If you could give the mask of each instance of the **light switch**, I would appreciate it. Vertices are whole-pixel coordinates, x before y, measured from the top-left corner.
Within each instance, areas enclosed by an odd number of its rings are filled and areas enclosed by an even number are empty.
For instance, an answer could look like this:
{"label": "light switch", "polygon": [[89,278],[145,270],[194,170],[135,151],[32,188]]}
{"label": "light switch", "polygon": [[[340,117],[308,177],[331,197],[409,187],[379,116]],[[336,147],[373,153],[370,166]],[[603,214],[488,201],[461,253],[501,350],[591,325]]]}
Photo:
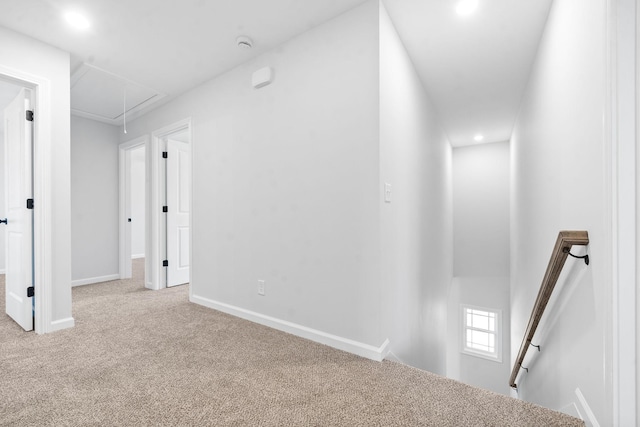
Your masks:
{"label": "light switch", "polygon": [[385,183],[384,190],[384,199],[386,203],[391,203],[392,186],[388,183]]}

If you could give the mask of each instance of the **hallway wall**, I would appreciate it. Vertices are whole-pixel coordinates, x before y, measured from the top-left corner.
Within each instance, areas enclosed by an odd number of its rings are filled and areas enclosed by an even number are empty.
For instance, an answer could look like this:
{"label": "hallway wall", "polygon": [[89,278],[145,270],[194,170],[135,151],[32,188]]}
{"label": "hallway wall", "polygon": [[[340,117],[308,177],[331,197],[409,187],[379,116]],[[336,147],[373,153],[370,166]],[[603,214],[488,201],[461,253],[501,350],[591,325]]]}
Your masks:
{"label": "hallway wall", "polygon": [[71,116],[71,204],[72,274],[73,286],[95,283],[119,278],[118,256],[119,252],[119,227],[117,218],[119,217],[118,154],[119,127],[76,116]]}
{"label": "hallway wall", "polygon": [[[5,233],[4,228],[0,228],[0,274],[5,274]],[[0,215],[5,215],[5,184],[4,169],[0,173]],[[4,130],[0,134],[0,165],[4,165]],[[3,219],[6,216],[2,216]]]}
{"label": "hallway wall", "polygon": [[[380,278],[379,97],[378,1],[370,1],[273,49],[244,64],[209,81],[165,105],[128,124],[128,140],[190,117],[193,125],[192,300],[281,327],[296,327],[296,332],[321,331],[313,336],[336,337],[340,343],[380,354],[386,338],[380,320],[383,307]],[[275,78],[272,84],[257,90],[251,86],[251,73],[265,66],[273,67]],[[257,295],[258,280],[265,280],[265,296]]]}
{"label": "hallway wall", "polygon": [[454,260],[453,275],[459,277],[488,277],[509,275],[510,240],[509,234],[510,220],[509,190],[510,186],[510,154],[509,141],[453,148],[453,246]]}
{"label": "hallway wall", "polygon": [[[514,131],[512,142],[512,206],[511,251],[512,362],[516,355],[558,232],[562,230],[588,230],[591,243],[587,249],[592,261],[588,267],[580,260],[568,260],[535,338],[536,344],[542,344],[542,352],[530,352],[525,362],[530,371],[521,373],[518,385],[519,397],[551,408],[573,412],[576,408],[584,415],[589,412],[580,402],[584,400],[601,425],[612,425],[611,373],[608,356],[612,348],[610,337],[611,312],[609,306],[611,284],[606,275],[607,253],[607,207],[610,203],[605,194],[605,131],[604,126],[606,75],[606,6],[601,0],[558,0],[553,3],[547,25]],[[584,248],[573,248],[576,254],[584,253]]]}
{"label": "hallway wall", "polygon": [[[391,341],[391,358],[444,376],[446,369],[447,296],[452,274],[452,242],[451,149],[446,135],[439,122],[437,114],[389,17],[381,3],[380,10],[380,172],[381,212],[381,270],[383,286],[383,304],[388,316],[384,323]],[[384,186],[391,183],[391,203],[384,202]]]}
{"label": "hallway wall", "polygon": [[[447,376],[480,387],[504,394],[509,395],[508,379],[510,371],[510,318],[509,259],[510,241],[509,237],[510,221],[509,215],[510,163],[510,152],[509,141],[453,148],[453,196],[454,276],[449,294]],[[489,360],[461,353],[462,333],[461,304],[500,310],[502,315],[502,362]]]}

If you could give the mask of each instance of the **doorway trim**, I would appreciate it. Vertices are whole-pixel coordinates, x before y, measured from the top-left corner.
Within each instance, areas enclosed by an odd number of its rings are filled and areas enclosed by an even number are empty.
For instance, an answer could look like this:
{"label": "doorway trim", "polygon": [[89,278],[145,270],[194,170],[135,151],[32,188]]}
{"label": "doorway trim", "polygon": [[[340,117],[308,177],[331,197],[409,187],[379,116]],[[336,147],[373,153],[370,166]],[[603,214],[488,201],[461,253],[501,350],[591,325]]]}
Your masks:
{"label": "doorway trim", "polygon": [[51,245],[53,240],[52,190],[50,177],[52,169],[51,161],[52,139],[51,130],[52,124],[51,85],[49,80],[26,72],[0,65],[0,79],[33,90],[33,108],[35,117],[33,159],[33,177],[35,208],[33,213],[34,217],[34,264],[35,280],[34,297],[35,333],[40,334],[52,332],[74,326],[74,321],[72,317],[53,322],[52,311],[53,297],[52,293],[53,269],[53,249]]}
{"label": "doorway trim", "polygon": [[[131,231],[127,221],[128,215],[130,211],[130,169],[127,164],[127,158],[129,153],[133,150],[142,147],[148,148],[149,144],[149,139],[148,134],[130,141],[119,144],[119,273],[120,279],[127,279],[132,277],[131,260]],[[148,195],[149,189],[148,178],[145,187],[145,211],[149,206],[149,199]],[[145,233],[145,250],[148,249],[148,240]],[[148,163],[148,157],[145,152],[145,163]],[[147,170],[144,175],[148,177]],[[146,269],[146,260],[145,262],[145,271]]]}
{"label": "doorway trim", "polygon": [[638,418],[637,406],[638,396],[637,333],[638,294],[635,286],[638,280],[637,261],[637,187],[637,153],[638,85],[637,70],[639,49],[636,44],[640,37],[636,19],[639,15],[634,0],[608,0],[606,4],[607,9],[606,36],[606,51],[607,59],[604,149],[605,175],[605,193],[608,209],[604,236],[607,248],[605,262],[606,279],[611,283],[608,296],[610,301],[606,339],[605,367],[610,378],[612,412],[610,418],[614,425],[636,425]]}
{"label": "doorway trim", "polygon": [[[163,139],[175,133],[187,131],[189,138],[189,142],[193,149],[192,121],[190,117],[163,127],[152,132],[151,141],[147,154],[148,173],[150,173],[150,209],[147,209],[147,222],[150,226],[150,232],[147,238],[147,264],[151,283],[146,287],[156,290],[162,289],[167,287],[165,266],[161,265],[166,248],[166,240],[165,219],[162,212],[162,208],[164,200],[164,171],[161,144]],[[189,250],[192,255],[193,226],[191,224],[189,234]],[[190,207],[189,220],[192,224],[192,211]],[[190,161],[193,165],[193,150],[192,148]],[[193,203],[191,196],[189,203]]]}

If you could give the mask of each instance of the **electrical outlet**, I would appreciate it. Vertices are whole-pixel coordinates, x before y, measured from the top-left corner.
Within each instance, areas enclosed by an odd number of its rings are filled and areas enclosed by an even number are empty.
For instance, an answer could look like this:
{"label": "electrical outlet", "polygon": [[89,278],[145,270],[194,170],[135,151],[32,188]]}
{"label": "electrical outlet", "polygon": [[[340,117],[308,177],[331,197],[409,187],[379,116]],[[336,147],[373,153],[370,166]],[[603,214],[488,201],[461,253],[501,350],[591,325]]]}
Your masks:
{"label": "electrical outlet", "polygon": [[385,183],[384,188],[384,199],[386,203],[391,203],[392,189],[392,188],[391,184],[387,183]]}
{"label": "electrical outlet", "polygon": [[265,281],[263,280],[258,280],[258,294],[262,296],[265,296]]}

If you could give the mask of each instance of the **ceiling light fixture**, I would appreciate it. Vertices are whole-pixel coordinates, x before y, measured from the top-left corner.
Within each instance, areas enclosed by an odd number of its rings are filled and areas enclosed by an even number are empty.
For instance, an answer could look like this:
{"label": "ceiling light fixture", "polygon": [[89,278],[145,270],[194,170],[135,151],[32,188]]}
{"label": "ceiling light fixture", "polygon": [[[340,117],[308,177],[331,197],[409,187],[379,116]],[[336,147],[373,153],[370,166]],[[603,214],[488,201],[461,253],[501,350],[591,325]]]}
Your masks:
{"label": "ceiling light fixture", "polygon": [[477,142],[482,142],[484,140],[484,136],[480,134],[478,134],[474,136],[474,140]]}
{"label": "ceiling light fixture", "polygon": [[252,48],[253,43],[251,39],[249,37],[245,36],[240,36],[236,39],[237,45],[238,47],[242,49],[248,50]]}
{"label": "ceiling light fixture", "polygon": [[467,16],[473,13],[477,9],[478,5],[478,0],[460,0],[456,7],[456,12],[461,16]]}
{"label": "ceiling light fixture", "polygon": [[64,17],[68,24],[72,26],[74,29],[81,30],[85,30],[90,27],[90,23],[88,19],[83,15],[75,11],[70,11],[65,13]]}

